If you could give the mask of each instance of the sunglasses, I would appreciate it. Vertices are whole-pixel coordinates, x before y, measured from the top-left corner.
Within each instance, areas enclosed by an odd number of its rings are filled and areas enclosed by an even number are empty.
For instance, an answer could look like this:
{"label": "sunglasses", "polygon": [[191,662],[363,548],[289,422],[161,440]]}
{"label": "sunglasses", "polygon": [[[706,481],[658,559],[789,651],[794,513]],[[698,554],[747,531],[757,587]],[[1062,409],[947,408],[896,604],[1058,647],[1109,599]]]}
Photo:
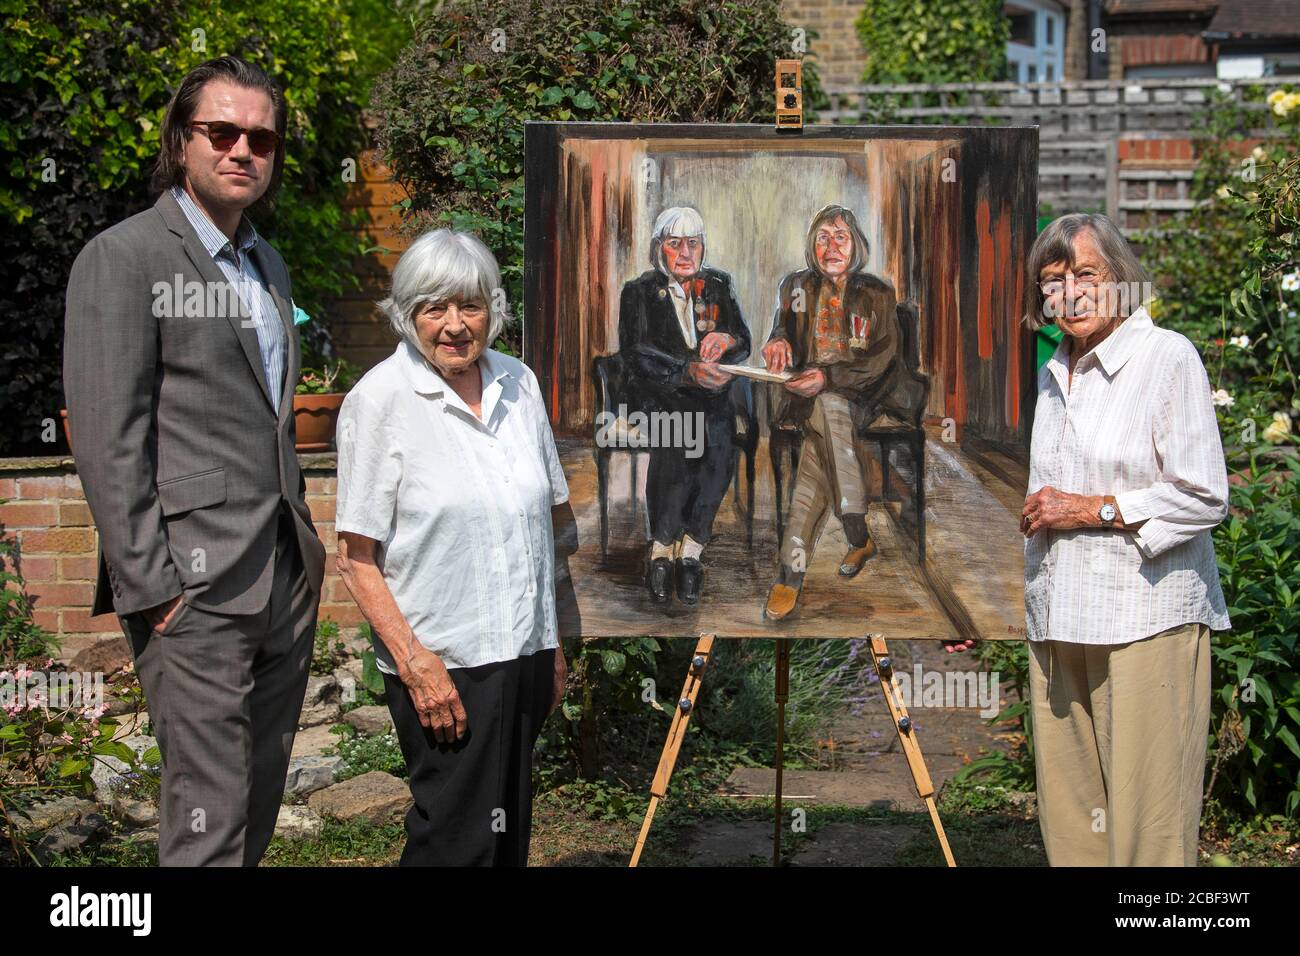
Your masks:
{"label": "sunglasses", "polygon": [[218,121],[191,121],[187,127],[207,127],[203,130],[215,150],[224,152],[233,148],[241,136],[247,134],[250,149],[255,156],[264,157],[272,153],[279,143],[279,135],[273,130],[263,128],[246,129],[230,122]]}

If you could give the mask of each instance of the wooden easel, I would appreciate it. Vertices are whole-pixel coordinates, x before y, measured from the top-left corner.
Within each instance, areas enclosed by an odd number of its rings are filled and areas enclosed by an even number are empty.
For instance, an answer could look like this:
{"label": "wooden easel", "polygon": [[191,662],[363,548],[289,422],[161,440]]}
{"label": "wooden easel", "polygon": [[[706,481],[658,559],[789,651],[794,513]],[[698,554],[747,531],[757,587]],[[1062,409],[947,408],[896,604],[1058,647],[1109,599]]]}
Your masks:
{"label": "wooden easel", "polygon": [[[869,646],[882,691],[919,796],[925,802],[948,867],[956,866],[935,802],[934,788],[893,670],[886,643],[882,635],[873,633],[869,638]],[[666,796],[669,781],[697,699],[703,675],[711,659],[715,635],[707,634],[699,638],[681,696],[677,703],[664,747],[651,786],[651,799],[629,865],[637,867],[658,803]],[[778,712],[777,721],[776,776],[774,801],[773,866],[780,865],[782,822],[782,795],[785,710],[789,689],[790,638],[776,638],[775,698]]]}

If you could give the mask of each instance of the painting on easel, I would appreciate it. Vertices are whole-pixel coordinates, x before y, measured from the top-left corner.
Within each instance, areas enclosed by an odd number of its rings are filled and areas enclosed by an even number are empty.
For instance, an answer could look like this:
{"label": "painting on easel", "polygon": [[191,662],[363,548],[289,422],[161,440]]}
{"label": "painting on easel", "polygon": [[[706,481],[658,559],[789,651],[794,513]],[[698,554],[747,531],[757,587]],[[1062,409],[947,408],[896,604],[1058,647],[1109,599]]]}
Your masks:
{"label": "painting on easel", "polygon": [[589,636],[858,637],[870,630],[901,639],[1017,638],[1023,634],[1022,541],[1018,531],[1035,376],[1032,341],[1021,321],[1024,258],[1036,234],[1037,135],[1033,128],[809,127],[794,135],[759,126],[528,123],[526,127],[524,356],[542,385],[569,482],[575,527],[560,539],[570,580],[557,589],[562,633]]}

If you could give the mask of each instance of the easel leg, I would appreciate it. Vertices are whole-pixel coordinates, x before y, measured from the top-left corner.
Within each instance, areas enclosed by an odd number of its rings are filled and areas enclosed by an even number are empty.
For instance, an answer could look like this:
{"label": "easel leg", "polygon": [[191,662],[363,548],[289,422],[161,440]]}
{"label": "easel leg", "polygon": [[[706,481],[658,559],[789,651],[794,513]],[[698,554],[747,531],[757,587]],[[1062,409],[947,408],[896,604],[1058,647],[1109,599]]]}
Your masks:
{"label": "easel leg", "polygon": [[777,638],[776,642],[775,697],[777,712],[775,771],[773,858],[773,866],[779,866],[781,858],[781,841],[783,825],[782,814],[783,768],[785,720],[785,706],[788,700],[789,688],[790,638]]}
{"label": "easel leg", "polygon": [[668,784],[680,750],[698,694],[702,676],[711,657],[711,651],[715,635],[701,635],[697,644],[681,696],[677,702],[666,741],[651,787],[651,799],[634,850],[629,866],[637,867],[659,801],[666,795]]}
{"label": "easel leg", "polygon": [[934,796],[934,789],[893,671],[885,640],[880,634],[869,635],[871,653],[885,701],[892,718],[920,798],[925,802],[948,866],[953,868],[956,864],[939,816]]}

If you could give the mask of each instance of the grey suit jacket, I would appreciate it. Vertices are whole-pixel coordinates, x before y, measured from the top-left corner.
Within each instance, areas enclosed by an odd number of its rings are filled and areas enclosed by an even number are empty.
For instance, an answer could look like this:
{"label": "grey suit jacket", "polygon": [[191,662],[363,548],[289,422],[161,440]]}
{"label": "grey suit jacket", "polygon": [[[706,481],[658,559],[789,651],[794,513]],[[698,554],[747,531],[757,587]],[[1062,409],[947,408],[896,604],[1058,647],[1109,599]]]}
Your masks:
{"label": "grey suit jacket", "polygon": [[296,452],[292,394],[300,372],[299,340],[292,322],[289,278],[281,256],[263,239],[254,248],[255,261],[271,292],[288,337],[288,354],[278,416],[273,409],[262,368],[256,330],[239,314],[173,314],[173,284],[199,282],[204,290],[230,288],[170,192],[164,192],[153,207],[104,231],[89,242],[74,262],[67,289],[63,374],[74,457],[100,540],[100,568],[92,613],[132,614],[181,596],[196,606],[230,615],[260,612],[269,600],[281,500],[289,503],[309,582],[319,595],[325,551],[312,526]]}

